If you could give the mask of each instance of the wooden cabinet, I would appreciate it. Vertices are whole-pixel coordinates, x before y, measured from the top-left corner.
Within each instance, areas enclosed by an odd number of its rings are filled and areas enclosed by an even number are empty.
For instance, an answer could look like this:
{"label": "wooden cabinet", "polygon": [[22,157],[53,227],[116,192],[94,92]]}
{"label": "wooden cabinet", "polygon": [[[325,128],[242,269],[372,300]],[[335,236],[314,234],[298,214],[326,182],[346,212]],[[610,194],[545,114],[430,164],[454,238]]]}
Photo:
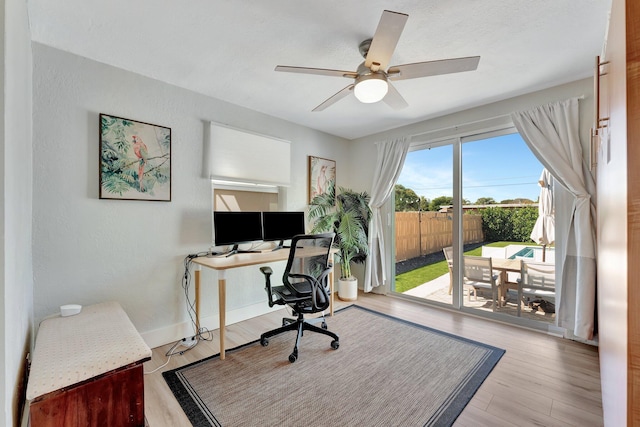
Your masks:
{"label": "wooden cabinet", "polygon": [[51,318],[42,322],[37,337],[27,387],[27,398],[30,403],[30,422],[32,427],[145,426],[144,401],[143,363],[150,359],[151,351],[142,339],[119,304],[114,301],[85,307],[79,315]]}
{"label": "wooden cabinet", "polygon": [[640,3],[636,0],[613,0],[606,47],[601,69],[600,124],[603,134],[597,161],[598,251],[598,319],[600,364],[604,420],[606,426],[640,426],[640,311],[638,307],[640,300],[640,262],[640,170],[638,166],[640,162]]}
{"label": "wooden cabinet", "polygon": [[89,380],[83,383],[50,393],[35,399],[30,403],[30,421],[32,427],[76,427],[99,426],[117,427],[126,426],[144,426],[144,398],[143,369],[142,364],[137,364]]}

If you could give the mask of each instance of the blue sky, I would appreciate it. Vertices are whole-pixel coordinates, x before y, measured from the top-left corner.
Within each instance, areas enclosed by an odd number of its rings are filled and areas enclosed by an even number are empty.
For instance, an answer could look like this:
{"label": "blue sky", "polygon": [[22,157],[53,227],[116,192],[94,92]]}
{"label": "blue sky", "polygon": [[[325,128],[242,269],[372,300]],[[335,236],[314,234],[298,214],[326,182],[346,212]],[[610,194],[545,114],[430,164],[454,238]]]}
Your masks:
{"label": "blue sky", "polygon": [[[542,171],[543,167],[531,152],[520,136],[516,133],[462,144],[463,182],[463,197],[473,203],[480,197],[491,197],[498,202],[506,199],[525,198],[537,200],[540,188],[537,183]],[[452,168],[453,146],[445,146],[430,149],[409,152],[398,183],[415,191],[417,195],[432,199],[439,196],[452,196],[453,173]]]}

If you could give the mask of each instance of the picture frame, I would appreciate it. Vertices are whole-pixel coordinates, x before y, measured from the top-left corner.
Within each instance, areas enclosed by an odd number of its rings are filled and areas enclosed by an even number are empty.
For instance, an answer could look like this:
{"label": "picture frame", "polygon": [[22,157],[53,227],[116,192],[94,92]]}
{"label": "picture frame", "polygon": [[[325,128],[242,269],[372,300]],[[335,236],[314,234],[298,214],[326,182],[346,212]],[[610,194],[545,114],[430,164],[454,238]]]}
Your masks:
{"label": "picture frame", "polygon": [[325,193],[331,184],[335,186],[336,180],[336,161],[314,156],[308,156],[308,188],[309,204],[317,196]]}
{"label": "picture frame", "polygon": [[162,201],[171,201],[171,128],[163,126],[100,113],[99,118],[99,199]]}

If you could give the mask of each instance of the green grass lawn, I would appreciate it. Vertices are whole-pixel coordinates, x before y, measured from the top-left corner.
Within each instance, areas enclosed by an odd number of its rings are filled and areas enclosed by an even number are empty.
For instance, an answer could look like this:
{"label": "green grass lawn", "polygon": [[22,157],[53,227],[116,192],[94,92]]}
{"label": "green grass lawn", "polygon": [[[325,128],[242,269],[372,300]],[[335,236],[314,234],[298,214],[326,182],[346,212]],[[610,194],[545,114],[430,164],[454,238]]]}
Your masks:
{"label": "green grass lawn", "polygon": [[[401,293],[409,290],[443,275],[444,274],[448,273],[448,269],[446,260],[431,264],[411,271],[397,275],[395,279],[395,291]],[[504,242],[494,242],[486,244],[485,246],[494,247],[505,247],[511,244],[524,244],[521,242]],[[482,247],[479,247],[472,250],[464,252],[464,255],[481,256],[482,251]],[[534,243],[527,243],[527,245],[536,246]]]}
{"label": "green grass lawn", "polygon": [[424,266],[419,268],[396,276],[395,285],[395,291],[402,293],[422,284],[432,280],[448,272],[447,260]]}

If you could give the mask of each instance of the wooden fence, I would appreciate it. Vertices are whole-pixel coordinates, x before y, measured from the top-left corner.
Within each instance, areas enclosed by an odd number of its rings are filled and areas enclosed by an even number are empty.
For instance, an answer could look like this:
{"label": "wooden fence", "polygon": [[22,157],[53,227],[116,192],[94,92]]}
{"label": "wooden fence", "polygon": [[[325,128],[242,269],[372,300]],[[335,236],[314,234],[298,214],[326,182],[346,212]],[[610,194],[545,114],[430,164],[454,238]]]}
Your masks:
{"label": "wooden fence", "polygon": [[[452,214],[429,211],[425,212],[395,212],[395,224],[396,262],[440,251],[445,247],[452,246]],[[463,214],[463,240],[464,244],[482,242],[484,238],[482,228],[482,217],[479,215]]]}

